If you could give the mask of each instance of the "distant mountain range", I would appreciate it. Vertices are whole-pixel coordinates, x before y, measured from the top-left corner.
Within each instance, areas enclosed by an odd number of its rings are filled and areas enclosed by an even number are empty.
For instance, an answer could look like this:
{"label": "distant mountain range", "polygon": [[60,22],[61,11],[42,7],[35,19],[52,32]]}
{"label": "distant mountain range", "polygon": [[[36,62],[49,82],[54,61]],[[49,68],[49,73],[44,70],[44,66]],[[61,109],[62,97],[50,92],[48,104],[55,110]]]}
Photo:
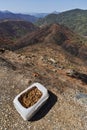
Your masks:
{"label": "distant mountain range", "polygon": [[51,13],[29,13],[29,14],[38,18],[44,18],[46,16],[50,14],[59,14],[59,12],[55,11]]}
{"label": "distant mountain range", "polygon": [[44,25],[56,23],[63,24],[76,32],[82,35],[87,36],[87,10],[75,9],[73,10],[67,11],[57,14],[50,14],[45,17],[46,18],[40,19],[36,22],[36,25],[43,26]]}
{"label": "distant mountain range", "polygon": [[[18,13],[13,13],[7,10],[5,11],[0,11],[0,20],[8,19],[9,20],[22,20],[32,22],[34,23],[35,22],[40,18],[43,18],[49,14],[50,13],[30,13],[26,14]],[[51,13],[58,14],[56,13],[59,13],[55,11]]]}
{"label": "distant mountain range", "polygon": [[18,14],[7,11],[0,11],[0,20],[8,19],[11,20],[23,20],[31,22],[33,22],[37,21],[38,18],[34,16],[26,14],[22,14],[20,13]]}
{"label": "distant mountain range", "polygon": [[87,36],[87,10],[76,9],[72,9],[74,10],[67,11],[60,13],[55,11],[49,14],[50,13],[38,13],[22,14],[20,13],[18,14],[7,11],[0,11],[0,21],[7,20],[17,20],[28,21],[33,23],[38,26],[42,26],[50,24],[58,23],[62,25],[62,24],[68,27],[77,33],[81,34],[79,35]]}
{"label": "distant mountain range", "polygon": [[43,18],[49,14],[50,13],[29,13],[29,14],[38,18]]}

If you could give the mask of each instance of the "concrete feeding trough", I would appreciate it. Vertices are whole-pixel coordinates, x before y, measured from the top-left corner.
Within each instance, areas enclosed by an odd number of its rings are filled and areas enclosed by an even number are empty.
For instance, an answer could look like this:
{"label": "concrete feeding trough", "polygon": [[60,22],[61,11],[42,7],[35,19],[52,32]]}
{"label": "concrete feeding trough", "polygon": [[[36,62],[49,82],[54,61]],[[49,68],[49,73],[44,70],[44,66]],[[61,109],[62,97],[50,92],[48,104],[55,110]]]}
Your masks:
{"label": "concrete feeding trough", "polygon": [[24,120],[28,120],[32,118],[34,115],[41,107],[46,101],[49,97],[48,91],[47,90],[44,86],[39,83],[35,83],[33,84],[19,94],[17,95],[13,101],[13,103],[16,109],[20,115],[21,115]]}

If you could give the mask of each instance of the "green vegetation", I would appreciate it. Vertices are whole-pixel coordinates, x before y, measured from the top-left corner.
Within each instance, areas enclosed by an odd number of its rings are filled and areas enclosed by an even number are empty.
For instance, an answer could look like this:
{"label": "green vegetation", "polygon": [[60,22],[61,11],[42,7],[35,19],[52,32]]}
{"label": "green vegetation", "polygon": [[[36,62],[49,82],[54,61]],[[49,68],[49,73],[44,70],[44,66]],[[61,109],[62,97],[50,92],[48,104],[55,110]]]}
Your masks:
{"label": "green vegetation", "polygon": [[48,24],[56,23],[63,24],[71,29],[77,33],[79,33],[81,35],[87,36],[87,10],[84,10],[77,9],[68,11],[58,14],[51,14],[42,19],[39,19],[35,24],[40,26]]}

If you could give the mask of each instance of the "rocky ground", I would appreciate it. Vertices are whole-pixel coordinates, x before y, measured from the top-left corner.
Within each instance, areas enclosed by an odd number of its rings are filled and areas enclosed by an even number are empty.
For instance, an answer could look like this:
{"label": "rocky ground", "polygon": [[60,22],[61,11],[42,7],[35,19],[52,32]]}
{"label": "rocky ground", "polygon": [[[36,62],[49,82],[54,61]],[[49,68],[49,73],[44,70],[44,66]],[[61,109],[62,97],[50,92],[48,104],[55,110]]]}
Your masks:
{"label": "rocky ground", "polygon": [[[37,45],[32,46],[16,51],[17,52],[5,51],[6,52],[0,54],[0,130],[87,130],[87,83],[80,79],[67,75],[68,70],[70,70],[74,69],[82,74],[87,74],[87,68],[85,63],[77,58],[71,56],[67,54],[59,48],[54,47],[56,46],[54,43],[54,46],[50,46],[51,44],[46,46],[39,44]],[[46,103],[30,121],[24,121],[13,106],[13,100],[17,94],[18,94],[23,90],[27,88],[30,84],[34,83],[35,82],[39,82],[43,84],[49,91],[49,93],[50,97]]]}

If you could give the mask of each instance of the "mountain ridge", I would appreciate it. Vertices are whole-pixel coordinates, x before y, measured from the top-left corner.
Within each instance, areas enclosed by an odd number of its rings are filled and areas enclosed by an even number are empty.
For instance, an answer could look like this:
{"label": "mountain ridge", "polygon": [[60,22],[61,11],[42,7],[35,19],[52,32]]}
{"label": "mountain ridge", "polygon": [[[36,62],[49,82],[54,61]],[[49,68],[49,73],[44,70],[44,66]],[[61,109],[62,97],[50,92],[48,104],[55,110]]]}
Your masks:
{"label": "mountain ridge", "polygon": [[15,44],[16,45],[12,47],[14,51],[16,48],[16,50],[19,49],[26,47],[30,45],[32,45],[40,43],[40,44],[44,43],[46,45],[48,43],[50,44],[51,42],[54,46],[55,43],[57,46],[61,46],[63,50],[64,49],[67,52],[74,56],[80,57],[81,58],[87,60],[87,53],[86,55],[87,47],[86,40],[82,37],[72,31],[68,28],[64,26],[62,26],[58,24],[51,24],[53,25],[48,25],[37,30],[24,37],[19,39]]}
{"label": "mountain ridge", "polygon": [[9,20],[23,20],[31,22],[33,22],[37,21],[38,18],[34,16],[28,14],[16,13],[11,12],[7,10],[5,11],[0,11],[0,20],[8,19]]}
{"label": "mountain ridge", "polygon": [[75,9],[67,11],[57,14],[50,14],[44,18],[43,19],[39,19],[35,24],[41,26],[45,25],[50,24],[56,23],[63,24],[73,30],[77,33],[78,33],[85,36],[87,35],[87,10],[78,9]]}
{"label": "mountain ridge", "polygon": [[[59,24],[52,24],[48,25],[38,28],[31,23],[30,23],[23,21],[13,21],[15,22],[9,21],[5,21],[1,23],[0,23],[1,25],[0,29],[1,34],[0,41],[0,47],[3,48],[11,50],[16,50],[32,45],[40,43],[40,44],[44,43],[46,46],[49,43],[54,44],[52,45],[56,44],[56,46],[61,46],[63,50],[64,50],[74,56],[80,57],[81,58],[87,60],[87,52],[86,54],[87,48],[86,39],[75,33],[67,27]],[[7,33],[6,31],[7,28]]]}

